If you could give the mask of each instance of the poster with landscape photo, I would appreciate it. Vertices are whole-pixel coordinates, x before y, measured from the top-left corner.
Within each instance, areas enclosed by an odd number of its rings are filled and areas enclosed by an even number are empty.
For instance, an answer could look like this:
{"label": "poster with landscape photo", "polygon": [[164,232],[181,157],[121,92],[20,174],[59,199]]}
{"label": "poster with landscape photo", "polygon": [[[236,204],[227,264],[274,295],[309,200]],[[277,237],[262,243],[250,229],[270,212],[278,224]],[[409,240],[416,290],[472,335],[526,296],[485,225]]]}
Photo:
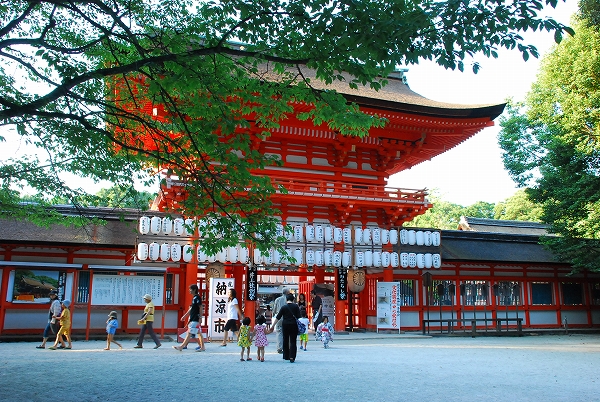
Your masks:
{"label": "poster with landscape photo", "polygon": [[66,279],[66,272],[58,271],[35,270],[21,269],[14,270],[14,277],[12,293],[12,303],[48,303],[50,299],[49,295],[52,290],[58,291],[60,300],[64,299],[64,294]]}

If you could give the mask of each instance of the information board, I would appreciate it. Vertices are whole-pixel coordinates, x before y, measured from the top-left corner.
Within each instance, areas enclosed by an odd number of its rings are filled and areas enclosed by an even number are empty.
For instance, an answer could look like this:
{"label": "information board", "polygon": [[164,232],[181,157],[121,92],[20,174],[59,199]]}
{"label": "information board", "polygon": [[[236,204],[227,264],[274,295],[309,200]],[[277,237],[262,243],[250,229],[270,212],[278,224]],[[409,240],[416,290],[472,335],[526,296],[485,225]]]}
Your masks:
{"label": "information board", "polygon": [[377,330],[384,329],[400,330],[400,288],[398,282],[378,282],[377,287]]}
{"label": "information board", "polygon": [[153,276],[131,275],[93,275],[92,288],[91,305],[117,305],[146,306],[142,296],[149,293],[155,306],[163,306],[164,281],[163,277]]}

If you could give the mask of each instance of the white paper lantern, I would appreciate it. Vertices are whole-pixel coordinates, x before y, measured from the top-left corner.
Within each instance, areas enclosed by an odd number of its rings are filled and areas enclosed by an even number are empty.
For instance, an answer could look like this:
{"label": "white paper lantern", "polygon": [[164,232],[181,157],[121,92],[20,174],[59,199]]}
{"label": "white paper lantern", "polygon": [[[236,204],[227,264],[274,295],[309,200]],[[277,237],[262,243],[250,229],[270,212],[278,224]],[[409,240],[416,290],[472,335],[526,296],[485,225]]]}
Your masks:
{"label": "white paper lantern", "polygon": [[408,230],[404,229],[401,229],[399,233],[400,239],[400,243],[404,245],[408,244]]}
{"label": "white paper lantern", "polygon": [[151,218],[150,227],[150,233],[156,235],[160,233],[162,221],[160,217],[157,217],[155,216]]}
{"label": "white paper lantern", "polygon": [[431,231],[425,231],[424,234],[424,245],[427,246],[431,246],[432,244],[432,235]]}
{"label": "white paper lantern", "polygon": [[330,225],[328,225],[324,227],[324,239],[326,243],[332,243],[333,241],[333,236],[334,228]]}
{"label": "white paper lantern", "polygon": [[345,267],[349,267],[351,264],[351,252],[349,251],[344,251],[342,254],[342,266]]}
{"label": "white paper lantern", "polygon": [[253,260],[254,264],[262,264],[263,262],[262,253],[260,249],[256,248],[254,250],[253,256]]}
{"label": "white paper lantern", "polygon": [[372,234],[373,244],[378,245],[382,244],[381,243],[381,229],[377,227],[372,229]]}
{"label": "white paper lantern", "polygon": [[154,242],[149,245],[149,253],[148,253],[150,260],[155,261],[157,261],[160,255],[160,246],[158,243]]}
{"label": "white paper lantern", "polygon": [[424,256],[424,264],[426,269],[432,268],[433,264],[433,260],[432,255],[431,253],[425,253]]}
{"label": "white paper lantern", "polygon": [[425,238],[424,233],[423,231],[417,231],[416,234],[416,245],[421,246],[423,246],[425,242]]}
{"label": "white paper lantern", "polygon": [[197,223],[198,234],[200,237],[204,237],[208,236],[208,223],[207,219],[200,219]]}
{"label": "white paper lantern", "polygon": [[307,249],[306,254],[306,264],[311,267],[315,265],[315,251],[312,249]]}
{"label": "white paper lantern", "polygon": [[293,255],[293,251],[290,247],[286,247],[285,249],[285,253],[282,254],[281,259],[282,264],[291,264],[291,258]]}
{"label": "white paper lantern", "polygon": [[409,253],[409,267],[413,268],[416,267],[417,263],[417,257],[416,253]]}
{"label": "white paper lantern", "polygon": [[340,267],[342,264],[342,254],[340,251],[337,251],[333,252],[333,266],[336,267]]}
{"label": "white paper lantern", "polygon": [[199,245],[197,248],[197,260],[199,264],[208,260],[208,256],[206,254]]}
{"label": "white paper lantern", "polygon": [[390,253],[386,251],[385,251],[381,253],[381,266],[385,268],[389,267],[390,263]]}
{"label": "white paper lantern", "polygon": [[188,218],[184,220],[185,226],[185,235],[188,236],[193,236],[195,231],[194,219]]}
{"label": "white paper lantern", "polygon": [[249,252],[247,247],[240,245],[237,246],[238,262],[245,264],[249,263]]}
{"label": "white paper lantern", "polygon": [[303,254],[303,250],[299,248],[297,248],[293,250],[292,255],[293,259],[295,260],[294,265],[299,266],[303,264],[304,263]]}
{"label": "white paper lantern", "polygon": [[[324,265],[324,254],[323,250],[316,250],[315,253],[314,257],[315,261],[315,265],[320,267]],[[307,259],[308,261],[308,257],[307,255]]]}
{"label": "white paper lantern", "polygon": [[393,268],[396,268],[400,266],[399,256],[397,252],[391,252],[390,255],[390,263]]}
{"label": "white paper lantern", "polygon": [[295,226],[294,227],[294,237],[295,241],[300,242],[304,242],[304,235],[303,226],[301,225],[297,225]]}
{"label": "white paper lantern", "polygon": [[365,244],[371,244],[372,237],[372,233],[371,229],[367,228],[366,227],[363,231],[362,242]]}
{"label": "white paper lantern", "polygon": [[281,254],[279,250],[275,249],[274,250],[272,254],[273,254],[273,263],[274,265],[278,265],[281,264]]}
{"label": "white paper lantern", "polygon": [[373,265],[373,252],[370,250],[366,250],[364,253],[364,263],[365,267],[372,267]]}
{"label": "white paper lantern", "polygon": [[409,265],[409,258],[408,253],[401,253],[400,256],[400,264],[402,268],[407,268]]}
{"label": "white paper lantern", "polygon": [[274,254],[275,254],[274,250],[271,250],[269,254],[270,255],[264,255],[263,258],[265,264],[268,265],[273,265],[274,263]]}
{"label": "white paper lantern", "polygon": [[312,242],[315,241],[315,227],[312,225],[307,225],[305,229],[306,231],[306,239],[308,242]]}
{"label": "white paper lantern", "polygon": [[216,260],[222,263],[228,262],[227,261],[227,248],[219,250],[216,254]]}
{"label": "white paper lantern", "polygon": [[284,237],[285,237],[287,241],[293,241],[294,237],[294,228],[290,225],[286,225],[284,233]]}
{"label": "white paper lantern", "polygon": [[[207,255],[206,258],[209,263],[213,263],[217,261],[217,254],[212,254],[214,255]],[[225,251],[223,251],[223,254],[226,255]]]}
{"label": "white paper lantern", "polygon": [[160,245],[160,251],[159,253],[161,262],[162,261],[169,261],[170,259],[170,246],[168,243],[164,243]]}
{"label": "white paper lantern", "polygon": [[173,225],[173,221],[168,217],[164,217],[162,220],[161,225],[161,229],[164,235],[170,235],[172,231]]}
{"label": "white paper lantern", "polygon": [[389,243],[393,245],[399,244],[398,243],[398,231],[395,229],[390,229],[389,234]]}
{"label": "white paper lantern", "polygon": [[382,262],[381,259],[381,255],[382,255],[381,251],[374,251],[373,254],[373,266],[376,267],[381,267]]}
{"label": "white paper lantern", "polygon": [[383,245],[387,245],[389,242],[389,230],[385,229],[381,229],[381,244]]}
{"label": "white paper lantern", "polygon": [[170,250],[171,260],[175,262],[179,262],[180,261],[182,256],[181,253],[182,249],[180,244],[176,243],[175,243],[170,246]]}
{"label": "white paper lantern", "polygon": [[343,232],[341,228],[335,227],[334,230],[334,242],[337,243],[341,243],[343,239]]}
{"label": "white paper lantern", "polygon": [[184,262],[189,263],[193,258],[193,248],[191,245],[187,244],[183,246],[182,251],[182,258]]}
{"label": "white paper lantern", "polygon": [[360,227],[356,227],[355,230],[354,243],[357,244],[362,244],[363,242],[363,236],[364,230]]}
{"label": "white paper lantern", "polygon": [[315,227],[314,225],[315,235],[315,240],[318,242],[323,242],[324,236],[324,229],[322,225],[316,225]]}
{"label": "white paper lantern", "polygon": [[439,230],[435,232],[432,232],[432,246],[436,247],[440,246],[440,242],[441,238]]}
{"label": "white paper lantern", "polygon": [[140,242],[142,243],[138,243],[137,250],[137,259],[143,261],[148,259],[149,249],[149,247],[147,243],[146,243]]}
{"label": "white paper lantern", "polygon": [[151,222],[150,218],[146,216],[141,216],[139,222],[139,232],[143,235],[145,235],[149,233],[150,229],[150,222]]}
{"label": "white paper lantern", "polygon": [[433,267],[437,269],[441,268],[441,255],[439,254],[433,254],[432,257],[433,263]]}
{"label": "white paper lantern", "polygon": [[[326,267],[330,267],[333,266],[333,250],[329,249],[326,249],[324,252],[324,264]],[[341,263],[341,255],[340,257],[340,265]]]}
{"label": "white paper lantern", "polygon": [[347,227],[343,229],[343,238],[344,244],[349,245],[353,244],[352,243],[352,235],[351,228]]}
{"label": "white paper lantern", "polygon": [[416,243],[416,234],[415,230],[412,230],[408,231],[408,244],[411,245],[415,245]]}
{"label": "white paper lantern", "polygon": [[276,236],[279,237],[284,237],[284,226],[281,224],[277,224],[276,227]]}
{"label": "white paper lantern", "polygon": [[177,236],[181,236],[184,232],[184,220],[181,218],[177,218],[173,220],[173,234]]}
{"label": "white paper lantern", "polygon": [[420,253],[418,254],[417,255],[417,266],[420,270],[421,269],[425,268],[425,258],[424,254]]}
{"label": "white paper lantern", "polygon": [[355,256],[354,265],[361,268],[364,267],[364,252],[359,250],[355,250]]}
{"label": "white paper lantern", "polygon": [[226,250],[226,260],[230,262],[234,263],[238,261],[238,251],[236,246],[228,246]]}

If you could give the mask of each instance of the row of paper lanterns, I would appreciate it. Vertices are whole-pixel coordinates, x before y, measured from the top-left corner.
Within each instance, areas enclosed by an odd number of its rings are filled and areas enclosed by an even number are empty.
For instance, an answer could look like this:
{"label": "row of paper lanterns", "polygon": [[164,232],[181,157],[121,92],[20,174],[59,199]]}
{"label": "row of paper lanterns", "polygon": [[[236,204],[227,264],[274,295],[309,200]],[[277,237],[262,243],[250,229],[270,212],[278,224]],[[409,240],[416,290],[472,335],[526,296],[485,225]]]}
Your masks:
{"label": "row of paper lanterns", "polygon": [[[346,267],[394,267],[441,268],[441,255],[436,253],[402,253],[382,251],[360,250],[354,250],[354,259],[351,251],[334,251],[330,249],[314,249],[308,248],[305,253],[301,248],[293,249],[287,248],[285,255],[274,249],[267,255],[256,249],[253,258],[255,264],[275,265],[292,264],[291,260],[286,256],[291,256],[295,260],[294,265]],[[137,245],[137,258],[141,261],[149,260],[155,261],[192,262],[194,247],[188,244],[184,245],[153,242],[149,244],[142,242]],[[198,262],[249,263],[249,253],[246,247],[239,245],[225,248],[214,255],[210,256],[203,252],[199,246],[196,250]]]}
{"label": "row of paper lanterns", "polygon": [[[307,242],[355,244],[394,245],[399,243],[405,245],[430,246],[438,247],[440,243],[440,232],[434,231],[383,229],[376,227],[367,227],[341,228],[330,225],[288,225],[289,230],[284,230],[284,226],[280,223],[277,227],[277,235],[285,237],[288,242]],[[172,220],[167,217],[161,218],[156,216],[152,217],[142,216],[139,222],[139,230],[141,234],[188,236],[193,236],[194,220],[178,218]]]}

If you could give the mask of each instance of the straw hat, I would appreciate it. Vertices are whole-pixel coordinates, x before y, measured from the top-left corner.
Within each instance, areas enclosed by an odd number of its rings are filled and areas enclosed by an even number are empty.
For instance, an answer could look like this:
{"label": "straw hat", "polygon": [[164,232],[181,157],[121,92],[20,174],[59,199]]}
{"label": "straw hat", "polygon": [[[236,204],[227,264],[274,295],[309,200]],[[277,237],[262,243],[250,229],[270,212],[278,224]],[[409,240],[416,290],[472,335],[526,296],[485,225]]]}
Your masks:
{"label": "straw hat", "polygon": [[145,294],[143,297],[144,301],[145,300],[151,301],[152,300],[152,296],[149,294]]}

